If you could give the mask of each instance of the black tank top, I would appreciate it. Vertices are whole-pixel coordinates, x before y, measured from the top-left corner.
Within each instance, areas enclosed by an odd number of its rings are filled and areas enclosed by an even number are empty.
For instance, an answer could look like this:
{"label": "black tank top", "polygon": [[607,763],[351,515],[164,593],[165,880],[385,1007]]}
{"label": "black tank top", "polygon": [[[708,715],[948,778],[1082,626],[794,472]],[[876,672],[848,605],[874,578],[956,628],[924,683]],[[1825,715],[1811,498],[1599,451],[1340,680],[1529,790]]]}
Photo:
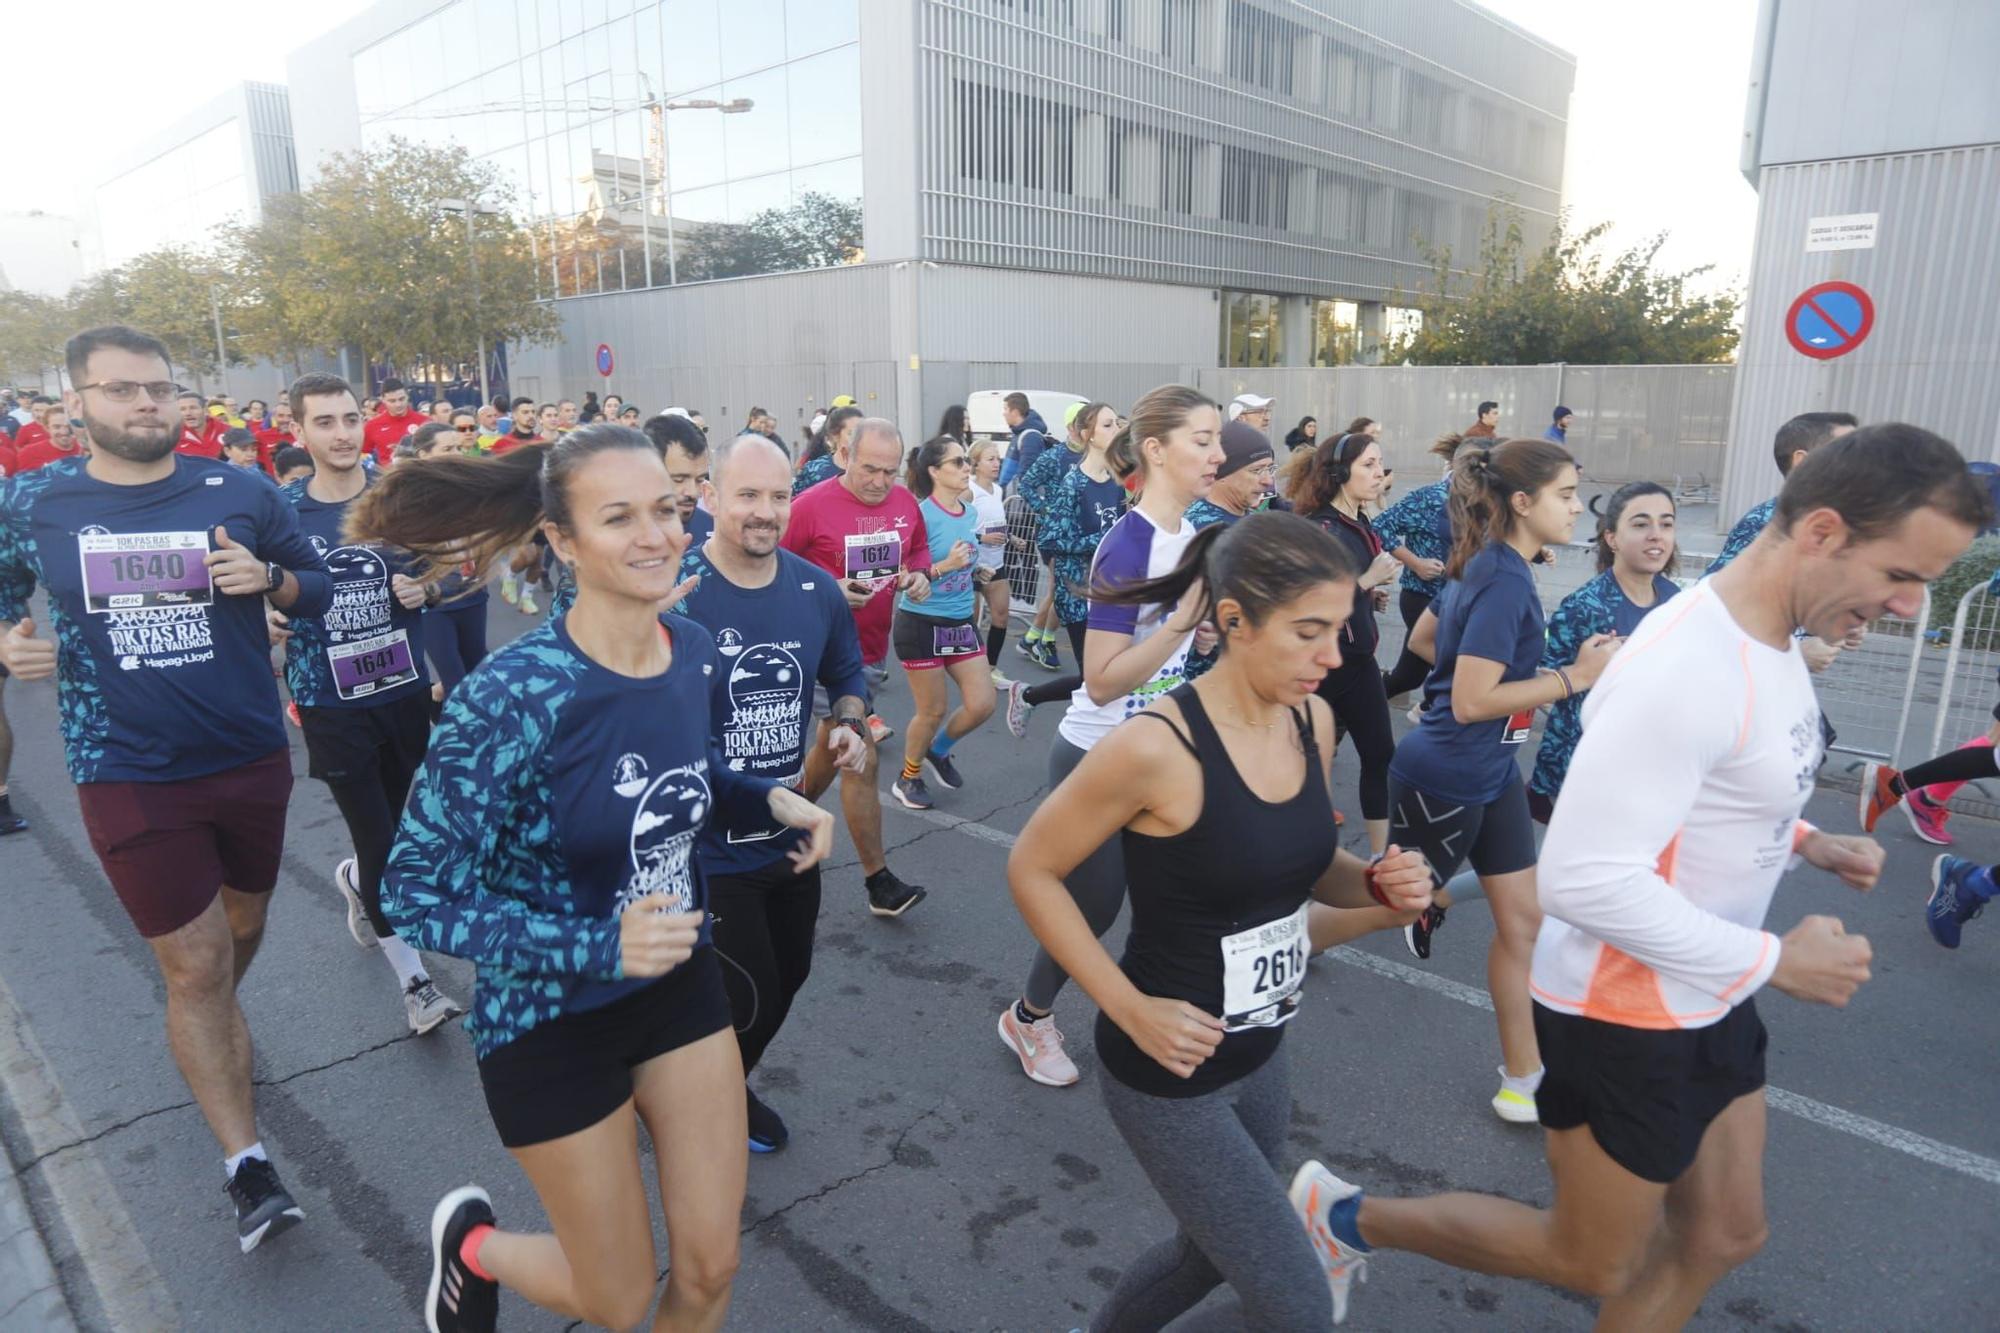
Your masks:
{"label": "black tank top", "polygon": [[1307,954],[1305,912],[1311,889],[1333,860],[1338,844],[1330,798],[1309,720],[1299,709],[1292,713],[1305,755],[1305,776],[1297,795],[1275,804],[1255,796],[1239,775],[1192,684],[1171,691],[1187,725],[1187,735],[1160,713],[1138,714],[1169,726],[1202,769],[1203,806],[1193,826],[1166,837],[1121,832],[1131,909],[1130,930],[1120,968],[1143,994],[1185,1000],[1231,1025],[1220,1047],[1186,1081],[1167,1071],[1102,1014],[1096,1022],[1096,1046],[1107,1072],[1134,1090],[1167,1097],[1195,1096],[1253,1074],[1276,1050],[1297,1003]]}

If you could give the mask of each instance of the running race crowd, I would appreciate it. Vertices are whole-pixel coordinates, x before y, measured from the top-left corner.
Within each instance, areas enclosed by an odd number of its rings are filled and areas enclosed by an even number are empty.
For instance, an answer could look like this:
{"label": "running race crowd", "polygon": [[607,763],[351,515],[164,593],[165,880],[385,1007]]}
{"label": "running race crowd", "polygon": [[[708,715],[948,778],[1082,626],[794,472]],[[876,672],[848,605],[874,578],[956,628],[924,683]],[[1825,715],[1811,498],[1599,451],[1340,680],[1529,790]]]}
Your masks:
{"label": "running race crowd", "polygon": [[[996,1032],[1034,1084],[1077,1083],[1054,1010],[1072,978],[1093,1003],[1104,1107],[1179,1228],[1128,1262],[1092,1328],[1157,1330],[1227,1283],[1255,1329],[1317,1329],[1344,1319],[1350,1286],[1383,1248],[1597,1297],[1602,1328],[1676,1328],[1763,1241],[1764,1037],[1757,990],[1840,1007],[1869,977],[1869,943],[1816,914],[1780,935],[1763,927],[1779,877],[1799,859],[1868,890],[1885,858],[1868,833],[1891,807],[1940,844],[1950,785],[1998,775],[1992,736],[1906,772],[1868,771],[1856,836],[1801,821],[1829,735],[1810,678],[1882,616],[1908,616],[1994,513],[1954,446],[1919,427],[1808,412],[1776,434],[1780,495],[1745,515],[1704,577],[1677,582],[1674,497],[1650,481],[1619,487],[1596,520],[1596,574],[1544,620],[1535,570],[1585,514],[1561,406],[1540,438],[1502,438],[1495,404],[1432,447],[1444,474],[1391,502],[1376,421],[1332,435],[1308,417],[1274,448],[1270,400],[1163,385],[1128,407],[1080,403],[1059,432],[1011,393],[1006,444],[973,436],[959,407],[913,449],[893,424],[837,399],[793,457],[766,411],[713,444],[698,413],[597,401],[414,407],[398,381],[364,402],[339,376],[308,373],[271,404],[185,393],[156,338],[112,325],[70,339],[65,394],[12,408],[0,503],[0,677],[55,681],[68,769],[102,870],[162,970],[170,1049],[221,1148],[243,1252],[304,1218],[258,1139],[249,1032],[235,992],[259,945],[292,795],[287,713],[354,843],[333,874],[355,943],[385,958],[416,1033],[467,1012],[429,978],[424,952],[477,965],[467,1025],[493,1126],[537,1191],[553,1232],[507,1232],[473,1184],[436,1204],[426,1316],[433,1331],[495,1328],[500,1287],[560,1315],[622,1329],[647,1319],[658,1271],[635,1126],[644,1121],[656,1153],[672,1262],[654,1328],[717,1328],[730,1299],[749,1156],[786,1147],[785,1121],[746,1085],[808,976],[834,817],[817,804],[837,782],[870,913],[897,918],[926,898],[885,862],[877,764],[900,730],[891,796],[918,811],[966,785],[953,748],[997,711],[1017,738],[1033,708],[1061,705],[1046,798],[1017,838],[1007,878],[1035,947]],[[1496,921],[1487,970],[1500,1052],[1495,1115],[1545,1127],[1553,1207],[1467,1194],[1385,1198],[1308,1161],[1283,1176],[1290,1098],[1285,1038],[1311,956],[1374,931],[1399,931],[1420,960],[1443,944],[1447,910],[1484,900]],[[1992,868],[1940,856],[1926,920],[1946,948],[1996,891]],[[1355,746],[1368,858],[1339,847],[1331,762],[1343,736]],[[1017,651],[1046,678],[1031,685],[1000,672],[1014,585],[1040,595]],[[488,582],[545,620],[489,652]],[[876,713],[893,649],[914,703],[896,727]],[[1406,630],[1399,658],[1378,666],[1378,616],[1394,603]],[[1123,957],[1100,942],[1129,901]],[[1548,715],[1528,778],[1521,762],[1539,710]],[[1416,691],[1400,741],[1391,702]]]}

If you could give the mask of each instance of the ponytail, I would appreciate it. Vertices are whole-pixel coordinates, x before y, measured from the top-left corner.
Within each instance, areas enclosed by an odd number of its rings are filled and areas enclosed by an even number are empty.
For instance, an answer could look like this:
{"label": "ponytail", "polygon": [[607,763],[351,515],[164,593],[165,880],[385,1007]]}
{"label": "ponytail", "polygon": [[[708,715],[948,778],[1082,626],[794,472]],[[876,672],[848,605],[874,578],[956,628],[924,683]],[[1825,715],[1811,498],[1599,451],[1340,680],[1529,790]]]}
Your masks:
{"label": "ponytail", "polygon": [[1534,495],[1557,478],[1565,467],[1574,467],[1574,459],[1564,448],[1549,441],[1513,439],[1489,446],[1468,444],[1459,450],[1453,462],[1448,494],[1448,512],[1453,542],[1445,573],[1450,580],[1460,577],[1466,564],[1486,545],[1511,537],[1517,518],[1510,503],[1514,494]]}
{"label": "ponytail", "polygon": [[[933,437],[911,453],[906,461],[905,484],[918,500],[930,499],[936,489],[930,470],[940,464],[949,448],[962,447],[956,437],[948,434],[941,434]],[[968,450],[968,464],[971,456]]]}

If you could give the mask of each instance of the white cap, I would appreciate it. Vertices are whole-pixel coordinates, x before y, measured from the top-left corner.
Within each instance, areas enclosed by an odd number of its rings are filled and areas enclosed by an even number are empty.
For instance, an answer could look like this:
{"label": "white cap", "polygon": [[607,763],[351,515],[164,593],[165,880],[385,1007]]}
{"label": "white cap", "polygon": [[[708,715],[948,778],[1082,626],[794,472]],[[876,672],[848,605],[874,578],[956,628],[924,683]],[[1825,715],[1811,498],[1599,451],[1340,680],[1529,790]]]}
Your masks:
{"label": "white cap", "polygon": [[1234,398],[1228,406],[1227,419],[1233,421],[1240,417],[1244,412],[1262,410],[1270,407],[1275,399],[1250,393],[1243,393]]}
{"label": "white cap", "polygon": [[824,424],[828,414],[825,412],[818,412],[813,417],[810,424],[810,429],[813,434],[818,434]]}
{"label": "white cap", "polygon": [[683,408],[675,406],[664,409],[661,415],[679,417],[686,419],[691,419],[689,412]]}

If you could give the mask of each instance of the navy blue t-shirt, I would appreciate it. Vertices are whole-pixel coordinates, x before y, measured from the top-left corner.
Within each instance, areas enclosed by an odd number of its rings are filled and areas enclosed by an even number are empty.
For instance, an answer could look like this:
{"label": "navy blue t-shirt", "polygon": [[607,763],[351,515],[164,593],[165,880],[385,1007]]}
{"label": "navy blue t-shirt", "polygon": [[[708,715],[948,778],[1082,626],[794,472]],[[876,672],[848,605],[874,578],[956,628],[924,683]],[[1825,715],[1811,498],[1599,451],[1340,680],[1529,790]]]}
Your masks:
{"label": "navy blue t-shirt", "polygon": [[407,559],[378,545],[347,545],[341,532],[350,501],[327,502],[311,497],[308,478],[289,483],[281,491],[297,512],[301,530],[325,562],[334,584],[332,603],[319,616],[292,615],[286,650],[286,682],[294,701],[302,708],[369,708],[394,703],[430,686],[424,659],[423,611],[407,609],[392,594],[391,576],[411,573]]}
{"label": "navy blue t-shirt", "polygon": [[1502,543],[1491,543],[1469,561],[1459,579],[1449,583],[1433,608],[1438,618],[1436,665],[1425,683],[1424,711],[1420,725],[1398,743],[1390,771],[1398,780],[1429,795],[1453,801],[1483,804],[1498,798],[1519,775],[1518,759],[1528,726],[1505,718],[1462,725],[1452,715],[1451,685],[1459,657],[1470,656],[1502,663],[1502,684],[1533,678],[1544,650],[1544,619],[1537,590],[1527,563],[1516,551]]}
{"label": "navy blue t-shirt", "polygon": [[223,462],[179,454],[172,475],[134,487],[95,480],[81,459],[58,462],[0,484],[0,622],[22,619],[37,583],[47,588],[56,645],[60,723],[70,776],[74,782],[170,782],[220,772],[283,750],[288,742],[271,671],[263,594],[231,595],[215,590],[204,562],[218,526],[263,561],[277,563],[297,576],[300,592],[290,614],[312,616],[326,609],[333,589],[324,564],[301,532],[293,509],[275,487]]}
{"label": "navy blue t-shirt", "polygon": [[[680,612],[712,633],[721,665],[712,692],[711,732],[730,771],[796,788],[802,779],[806,749],[817,738],[812,706],[814,683],[826,686],[830,698],[867,695],[858,636],[852,616],[833,576],[788,550],[777,550],[777,571],[769,584],[747,589],[731,583],[695,548],[682,561],[681,578],[699,574],[702,582],[686,597]],[[741,874],[779,861],[798,839],[762,812],[748,824],[712,820],[701,840],[700,857],[709,874]]]}

